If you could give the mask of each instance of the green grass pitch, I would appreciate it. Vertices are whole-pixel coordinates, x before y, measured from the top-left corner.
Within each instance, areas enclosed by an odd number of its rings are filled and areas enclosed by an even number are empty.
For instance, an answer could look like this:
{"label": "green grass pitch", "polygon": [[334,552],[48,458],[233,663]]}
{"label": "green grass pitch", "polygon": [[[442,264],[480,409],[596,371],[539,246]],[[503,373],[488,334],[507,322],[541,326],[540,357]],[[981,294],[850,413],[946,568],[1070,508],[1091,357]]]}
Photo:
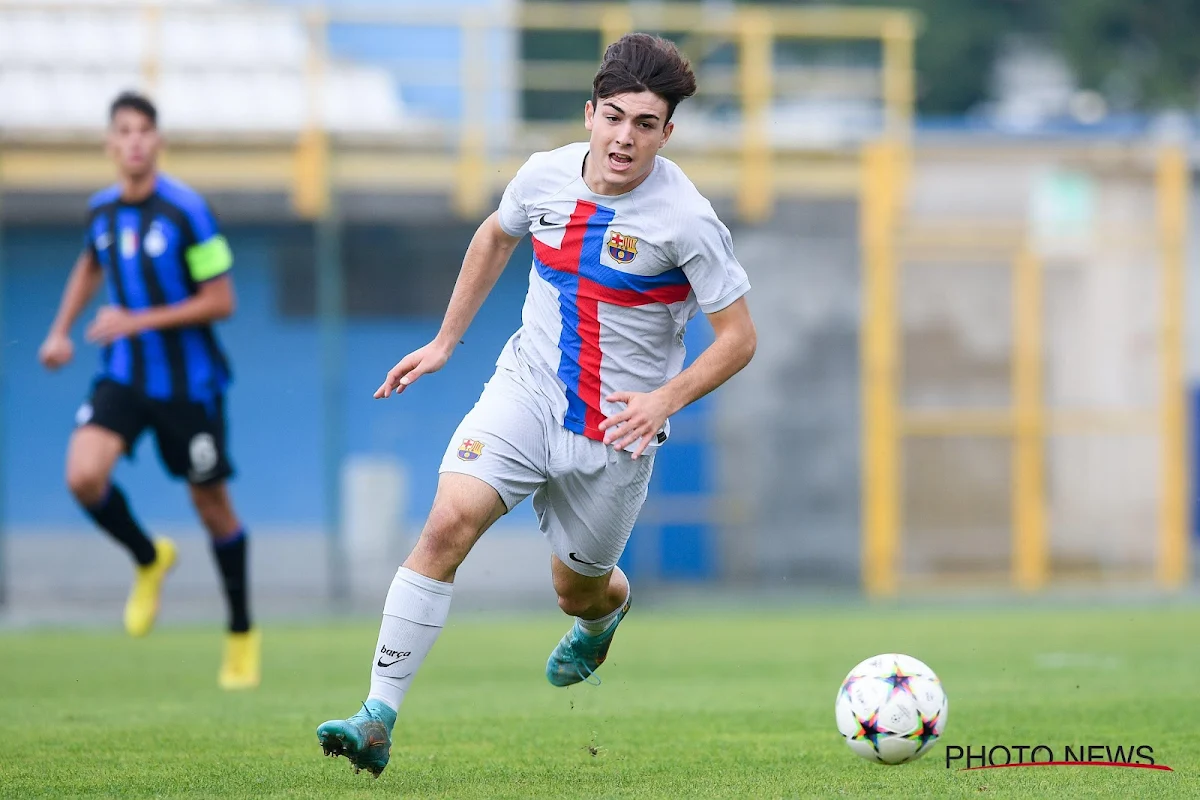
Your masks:
{"label": "green grass pitch", "polygon": [[[212,628],[175,627],[134,642],[110,630],[0,632],[0,718],[5,740],[0,757],[0,796],[370,797],[665,797],[1200,797],[1200,609],[1188,605],[1142,605],[1060,608],[1049,605],[977,608],[930,606],[882,609],[804,606],[760,613],[744,610],[686,614],[634,608],[617,637],[599,687],[551,688],[542,675],[546,656],[566,628],[565,617],[452,619],[402,710],[390,766],[379,781],[353,774],[346,761],[323,758],[313,730],[321,721],[353,713],[366,692],[375,623],[265,628],[264,687],[253,693],[223,694],[215,685],[220,633]],[[940,744],[920,762],[897,767],[874,766],[854,756],[837,735],[832,707],[839,683],[851,666],[869,655],[901,651],[923,659],[940,674],[950,698],[948,729]],[[1153,746],[1155,759],[1175,772],[1085,767],[961,771],[944,766],[945,745],[1039,744]]]}

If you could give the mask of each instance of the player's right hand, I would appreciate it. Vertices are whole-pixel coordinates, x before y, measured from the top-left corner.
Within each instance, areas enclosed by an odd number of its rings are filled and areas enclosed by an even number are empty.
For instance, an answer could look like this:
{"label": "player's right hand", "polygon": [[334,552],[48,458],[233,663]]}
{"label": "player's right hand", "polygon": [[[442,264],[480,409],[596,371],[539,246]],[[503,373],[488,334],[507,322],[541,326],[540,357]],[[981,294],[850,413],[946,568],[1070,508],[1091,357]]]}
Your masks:
{"label": "player's right hand", "polygon": [[374,393],[374,398],[381,399],[390,396],[393,392],[398,395],[424,374],[434,372],[442,368],[449,359],[451,351],[435,342],[431,342],[423,347],[408,354],[390,370],[384,382]]}
{"label": "player's right hand", "polygon": [[47,368],[52,370],[60,368],[69,362],[73,356],[74,346],[70,337],[62,334],[52,333],[45,340],[39,349],[38,357],[40,362]]}

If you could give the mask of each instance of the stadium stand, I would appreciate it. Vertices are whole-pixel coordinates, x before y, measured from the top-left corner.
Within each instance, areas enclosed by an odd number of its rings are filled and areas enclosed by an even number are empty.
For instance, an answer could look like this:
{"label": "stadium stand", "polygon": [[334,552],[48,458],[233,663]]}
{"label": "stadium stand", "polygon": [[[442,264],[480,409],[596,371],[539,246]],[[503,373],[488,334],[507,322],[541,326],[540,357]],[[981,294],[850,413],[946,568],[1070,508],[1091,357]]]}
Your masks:
{"label": "stadium stand", "polygon": [[[134,86],[153,91],[173,132],[228,132],[295,133],[308,123],[309,54],[312,47],[302,10],[276,6],[257,7],[207,0],[176,3],[152,10],[95,1],[61,8],[13,4],[0,8],[0,126],[17,130],[91,134],[103,125],[106,103],[120,90]],[[383,68],[335,59],[327,64],[318,87],[323,99],[319,106],[322,125],[332,131],[391,132],[403,127],[408,117],[392,75]]]}

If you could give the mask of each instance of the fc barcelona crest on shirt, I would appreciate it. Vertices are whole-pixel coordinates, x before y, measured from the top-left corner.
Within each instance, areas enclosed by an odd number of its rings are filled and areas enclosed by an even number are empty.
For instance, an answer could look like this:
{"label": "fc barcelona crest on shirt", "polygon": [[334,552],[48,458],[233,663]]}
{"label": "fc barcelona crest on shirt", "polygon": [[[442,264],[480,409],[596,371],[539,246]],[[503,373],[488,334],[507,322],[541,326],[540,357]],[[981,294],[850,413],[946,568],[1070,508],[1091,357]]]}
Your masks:
{"label": "fc barcelona crest on shirt", "polygon": [[614,230],[610,235],[608,243],[608,250],[611,257],[619,263],[630,263],[637,255],[637,238],[621,234]]}
{"label": "fc barcelona crest on shirt", "polygon": [[479,458],[485,445],[482,441],[468,438],[464,439],[457,452],[457,456],[462,460],[467,461],[473,461]]}

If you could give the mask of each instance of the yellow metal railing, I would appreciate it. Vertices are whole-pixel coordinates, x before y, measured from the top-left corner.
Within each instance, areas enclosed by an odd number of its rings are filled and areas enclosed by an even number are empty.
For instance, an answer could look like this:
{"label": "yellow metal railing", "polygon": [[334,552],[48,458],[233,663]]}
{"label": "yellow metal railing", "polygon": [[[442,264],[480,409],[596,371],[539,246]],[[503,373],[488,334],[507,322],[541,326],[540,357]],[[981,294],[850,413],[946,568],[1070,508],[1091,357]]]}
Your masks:
{"label": "yellow metal railing", "polygon": [[[903,146],[883,145],[867,149],[860,200],[863,262],[862,385],[862,580],[865,592],[877,596],[895,595],[903,583],[899,555],[904,537],[902,447],[906,437],[1011,437],[1011,585],[1026,592],[1041,589],[1052,580],[1046,480],[1046,442],[1051,435],[1154,434],[1159,442],[1160,477],[1153,578],[1162,588],[1177,589],[1190,577],[1186,387],[1183,360],[1183,325],[1189,170],[1183,151],[1175,146],[1157,151],[1155,176],[1157,232],[1147,237],[1143,231],[1102,231],[1097,237],[1101,245],[1118,243],[1157,253],[1161,286],[1158,318],[1159,402],[1154,408],[1106,411],[1047,407],[1043,389],[1043,264],[1022,226],[979,228],[950,224],[938,229],[906,230],[900,209],[909,157]],[[902,259],[909,257],[958,263],[995,262],[998,254],[1008,252],[1012,271],[1012,311],[1011,408],[964,410],[903,408],[899,387],[903,358],[898,303]]]}
{"label": "yellow metal railing", "polygon": [[[487,58],[489,36],[496,31],[596,32],[602,49],[629,30],[649,30],[673,36],[687,51],[689,40],[730,42],[736,49],[736,62],[729,67],[705,66],[700,77],[700,97],[730,98],[741,111],[734,131],[688,151],[676,143],[670,149],[704,192],[734,198],[741,219],[759,222],[770,215],[778,197],[817,193],[853,196],[858,184],[860,148],[854,143],[782,147],[773,137],[772,107],[811,86],[819,70],[780,65],[774,55],[780,43],[791,41],[878,41],[881,59],[861,69],[881,110],[882,128],[866,135],[906,142],[913,121],[914,45],[919,19],[907,10],[863,8],[792,8],[744,4],[716,9],[697,3],[573,3],[533,2],[520,4],[516,14],[490,18],[478,8],[361,6],[313,6],[295,11],[307,27],[307,125],[289,141],[245,142],[246,136],[176,136],[171,169],[203,189],[242,190],[260,186],[288,191],[299,214],[312,218],[325,212],[331,187],[406,192],[448,191],[463,217],[479,217],[530,151],[584,137],[581,123],[521,123],[505,151],[497,152],[486,113],[495,64]],[[398,25],[415,29],[457,29],[461,56],[457,71],[433,67],[420,76],[421,86],[460,88],[459,120],[424,136],[364,143],[340,140],[325,130],[321,113],[329,27],[336,24]],[[108,170],[94,149],[33,140],[16,143],[0,154],[0,188],[40,188],[92,183]],[[600,55],[589,51],[567,62],[526,61],[517,65],[518,91],[586,91]],[[164,17],[178,10],[171,3],[112,0],[105,12],[140,10],[147,45],[141,67],[144,88],[152,92],[160,85],[162,65],[159,37]],[[37,9],[65,15],[83,8],[69,0],[50,0]],[[236,6],[187,6],[188,15],[236,12]],[[16,13],[29,5],[0,0],[0,11]],[[864,90],[850,81],[843,86],[848,93]]]}
{"label": "yellow metal railing", "polygon": [[1188,487],[1189,483],[1187,449],[1189,439],[1185,401],[1185,380],[1183,347],[1184,329],[1186,242],[1190,172],[1185,154],[1179,146],[1165,149],[1159,160],[1156,177],[1157,203],[1162,259],[1162,295],[1161,348],[1162,354],[1161,393],[1162,413],[1160,427],[1163,483],[1160,506],[1159,552],[1157,562],[1157,579],[1163,586],[1180,587],[1190,574]]}
{"label": "yellow metal railing", "polygon": [[[517,24],[526,31],[596,31],[600,37],[600,52],[625,33],[640,29],[687,35],[727,36],[738,46],[736,95],[741,107],[740,149],[730,166],[736,175],[735,194],[739,216],[746,221],[763,221],[772,212],[778,188],[795,188],[805,180],[802,172],[776,172],[777,149],[772,145],[770,107],[778,97],[773,85],[775,45],[779,40],[880,40],[883,50],[880,84],[886,128],[879,133],[907,140],[913,120],[914,43],[918,22],[910,11],[875,9],[791,9],[749,5],[713,12],[696,5],[677,3],[658,6],[619,3],[563,4],[539,2],[522,4]],[[506,163],[498,171],[487,155],[487,131],[482,109],[486,99],[477,88],[487,85],[488,63],[481,56],[487,30],[492,26],[475,12],[447,10],[443,16],[426,10],[418,20],[404,10],[372,11],[334,11],[327,21],[374,21],[380,23],[455,24],[463,34],[461,77],[463,104],[454,186],[456,211],[467,217],[483,214],[490,198],[515,170],[515,163]],[[562,69],[560,64],[525,63],[522,73],[524,80],[542,90],[586,90],[596,63],[581,59],[580,70]],[[521,132],[533,138],[555,138],[554,129],[567,128],[557,138],[579,138],[578,122],[565,126],[524,124]],[[721,153],[700,153],[700,159],[729,159]],[[704,164],[699,164],[699,183],[709,183]],[[848,180],[842,188],[848,195],[854,188]]]}
{"label": "yellow metal railing", "polygon": [[862,558],[864,587],[870,594],[893,595],[897,588],[897,548],[900,536],[900,487],[898,414],[899,336],[897,321],[897,234],[901,165],[896,145],[875,145],[865,151],[860,214],[863,260],[861,349],[862,469],[861,489],[863,524]]}
{"label": "yellow metal railing", "polygon": [[1020,249],[1013,263],[1012,298],[1013,335],[1012,382],[1012,510],[1013,542],[1012,564],[1013,580],[1021,590],[1034,590],[1044,585],[1049,574],[1044,465],[1046,422],[1042,388],[1043,316],[1041,262],[1027,245]]}

